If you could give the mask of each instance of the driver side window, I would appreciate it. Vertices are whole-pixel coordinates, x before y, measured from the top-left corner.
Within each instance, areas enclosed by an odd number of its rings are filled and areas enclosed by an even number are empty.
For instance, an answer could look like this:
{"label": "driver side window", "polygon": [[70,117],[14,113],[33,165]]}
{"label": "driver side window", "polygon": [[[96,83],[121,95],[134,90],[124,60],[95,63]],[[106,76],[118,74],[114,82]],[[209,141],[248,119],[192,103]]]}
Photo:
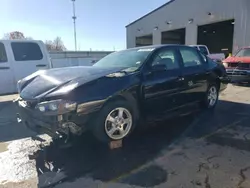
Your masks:
{"label": "driver side window", "polygon": [[152,67],[158,64],[162,64],[166,66],[166,70],[171,70],[180,68],[179,67],[179,65],[177,60],[175,51],[173,50],[167,49],[163,49],[165,50],[162,50],[156,53],[152,63],[151,65]]}

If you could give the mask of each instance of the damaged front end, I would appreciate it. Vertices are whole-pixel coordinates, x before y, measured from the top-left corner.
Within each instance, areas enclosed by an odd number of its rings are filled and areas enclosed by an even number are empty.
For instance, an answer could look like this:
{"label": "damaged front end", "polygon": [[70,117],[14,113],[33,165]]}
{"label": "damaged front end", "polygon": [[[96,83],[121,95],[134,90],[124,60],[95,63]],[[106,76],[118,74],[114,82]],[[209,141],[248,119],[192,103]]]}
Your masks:
{"label": "damaged front end", "polygon": [[24,100],[21,98],[17,98],[14,102],[16,105],[18,112],[18,118],[17,116],[18,121],[23,123],[25,126],[39,134],[45,133],[49,135],[54,138],[66,137],[68,139],[72,135],[81,135],[85,130],[85,124],[87,120],[87,116],[80,116],[76,114],[77,105],[75,102],[62,100],[55,100],[42,102],[40,103],[35,100]]}

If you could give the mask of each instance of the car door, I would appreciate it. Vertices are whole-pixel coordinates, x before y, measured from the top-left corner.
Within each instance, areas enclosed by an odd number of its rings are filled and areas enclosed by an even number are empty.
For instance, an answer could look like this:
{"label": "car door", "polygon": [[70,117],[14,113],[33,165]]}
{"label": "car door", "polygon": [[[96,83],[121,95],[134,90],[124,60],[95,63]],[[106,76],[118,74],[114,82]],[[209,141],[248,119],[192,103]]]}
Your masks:
{"label": "car door", "polygon": [[[181,77],[180,60],[177,50],[174,48],[167,47],[156,51],[149,60],[144,68],[143,73],[143,81],[142,85],[144,98],[144,110],[148,116],[153,115],[160,114],[172,109],[178,105],[177,100],[179,96],[179,92],[181,88],[181,80],[180,75]],[[159,65],[163,65],[165,66],[164,70],[163,68],[156,68],[161,66]]]}
{"label": "car door", "polygon": [[183,81],[184,86],[184,90],[182,92],[183,99],[185,99],[185,103],[190,103],[198,101],[200,101],[206,91],[207,87],[207,82],[206,65],[205,58],[203,58],[201,54],[196,49],[189,47],[180,47],[179,50],[182,61],[181,61],[183,65],[182,68],[182,76],[184,79],[184,83]]}
{"label": "car door", "polygon": [[14,41],[16,42],[11,42],[11,47],[14,59],[13,66],[15,77],[16,82],[21,79],[41,69],[48,69],[49,67],[49,62],[47,58],[46,54],[43,53],[43,46],[38,42],[26,41],[28,42],[22,41]]}
{"label": "car door", "polygon": [[12,60],[9,51],[6,49],[9,49],[8,43],[4,42],[0,42],[0,94],[13,93],[16,91],[16,86],[14,81],[14,77],[12,64]]}

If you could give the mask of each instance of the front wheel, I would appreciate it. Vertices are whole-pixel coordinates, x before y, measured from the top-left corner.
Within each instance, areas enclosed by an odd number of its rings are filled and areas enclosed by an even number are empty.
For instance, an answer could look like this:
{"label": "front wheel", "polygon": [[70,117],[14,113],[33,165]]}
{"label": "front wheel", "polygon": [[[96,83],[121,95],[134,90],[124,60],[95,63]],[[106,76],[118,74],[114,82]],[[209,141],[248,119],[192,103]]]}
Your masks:
{"label": "front wheel", "polygon": [[96,119],[93,131],[94,134],[97,139],[103,142],[109,142],[113,140],[120,140],[126,137],[130,134],[134,127],[135,122],[133,109],[130,106],[126,101],[114,101],[112,102],[111,102],[105,106],[103,108]]}
{"label": "front wheel", "polygon": [[218,101],[219,92],[218,88],[216,84],[213,84],[209,86],[206,93],[204,101],[202,101],[202,106],[207,109],[214,109]]}

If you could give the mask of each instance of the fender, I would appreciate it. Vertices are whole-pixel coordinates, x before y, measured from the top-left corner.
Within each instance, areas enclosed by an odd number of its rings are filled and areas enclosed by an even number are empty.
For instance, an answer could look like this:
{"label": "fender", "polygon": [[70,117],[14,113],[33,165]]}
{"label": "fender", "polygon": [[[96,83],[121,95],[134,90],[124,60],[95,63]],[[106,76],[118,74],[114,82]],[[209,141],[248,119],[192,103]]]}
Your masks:
{"label": "fender", "polygon": [[103,106],[104,106],[108,103],[112,101],[119,100],[124,100],[128,102],[128,103],[132,105],[133,110],[135,114],[136,119],[139,119],[140,113],[138,101],[137,101],[135,96],[133,96],[130,92],[126,91],[124,92],[122,92],[116,95],[110,97],[106,100],[105,101],[102,105],[101,108],[103,108]]}
{"label": "fender", "polygon": [[125,92],[126,93],[122,93],[121,96],[125,98],[125,100],[129,102],[131,104],[135,114],[137,120],[138,118],[139,120],[140,114],[140,112],[139,108],[140,110],[139,106],[138,101],[131,93]]}
{"label": "fender", "polygon": [[116,95],[112,96],[111,96],[105,99],[91,101],[89,102],[83,102],[85,103],[78,104],[77,111],[78,114],[81,115],[92,113],[97,111],[104,107],[106,104],[112,101],[117,100],[124,100],[128,101],[129,104],[131,104],[136,117],[137,118],[139,118],[140,113],[139,112],[139,106],[136,99],[131,93],[127,92],[123,92]]}

